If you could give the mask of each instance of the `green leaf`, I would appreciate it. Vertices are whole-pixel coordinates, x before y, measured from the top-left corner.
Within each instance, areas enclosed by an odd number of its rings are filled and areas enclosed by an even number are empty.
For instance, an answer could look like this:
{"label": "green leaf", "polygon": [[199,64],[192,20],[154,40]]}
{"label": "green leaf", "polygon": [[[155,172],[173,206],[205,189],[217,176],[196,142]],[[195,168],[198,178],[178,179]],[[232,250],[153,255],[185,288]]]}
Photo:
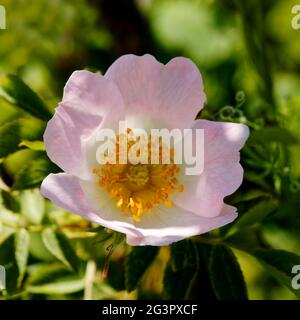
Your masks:
{"label": "green leaf", "polygon": [[3,75],[0,79],[0,95],[10,103],[15,105],[32,115],[43,120],[48,120],[52,117],[51,113],[43,102],[36,93],[19,78],[14,75]]}
{"label": "green leaf", "polygon": [[45,151],[45,146],[43,142],[41,141],[33,141],[23,140],[19,143],[19,147],[21,147],[23,146],[28,148],[29,149],[37,151]]}
{"label": "green leaf", "polygon": [[93,239],[93,242],[96,244],[102,243],[108,240],[114,236],[114,233],[109,230],[105,229],[106,228],[101,228],[96,234]]}
{"label": "green leaf", "polygon": [[12,193],[1,190],[1,193],[2,201],[0,201],[4,207],[5,208],[15,213],[19,213],[20,211],[20,204],[18,199]]}
{"label": "green leaf", "polygon": [[247,142],[249,144],[265,143],[274,142],[278,142],[286,144],[294,144],[299,142],[297,138],[288,130],[284,128],[274,127],[266,127],[262,129],[257,131],[253,131],[250,136]]}
{"label": "green leaf", "polygon": [[235,204],[237,203],[249,201],[260,198],[270,198],[270,194],[262,190],[256,189],[252,189],[252,190],[245,192],[238,192],[234,194],[234,195],[230,197],[230,204]]}
{"label": "green leaf", "polygon": [[260,175],[257,174],[257,172],[249,170],[251,169],[249,167],[248,171],[245,171],[244,174],[244,180],[246,180],[257,185],[261,188],[265,190],[269,190],[271,193],[271,190],[270,185],[266,182],[264,177]]}
{"label": "green leaf", "polygon": [[172,244],[171,249],[171,256],[169,261],[166,267],[164,277],[164,294],[167,299],[185,299],[193,280],[197,274],[198,262],[197,251],[195,246],[190,240],[184,240],[179,242]]}
{"label": "green leaf", "polygon": [[187,263],[187,253],[189,249],[190,244],[186,241],[180,241],[171,245],[171,259],[172,269],[175,271],[177,271],[185,268]]}
{"label": "green leaf", "polygon": [[44,153],[41,153],[40,158],[34,159],[26,163],[15,176],[15,180],[12,187],[13,190],[19,190],[32,188],[38,186],[44,179],[47,175],[54,172],[58,172],[58,168],[48,159]]}
{"label": "green leaf", "polygon": [[271,213],[275,211],[278,207],[279,206],[279,202],[277,200],[273,199],[267,199],[269,200],[264,200],[260,202],[256,205],[252,207],[240,217],[238,218],[236,223],[233,226],[236,228],[242,228],[252,226],[259,223],[264,219]]}
{"label": "green leaf", "polygon": [[4,266],[6,271],[6,289],[9,294],[13,294],[17,292],[18,288],[17,283],[18,285],[19,272],[15,259],[15,257],[13,253],[14,251],[14,235],[12,234],[1,243],[0,244],[0,265]]}
{"label": "green leaf", "polygon": [[197,252],[197,271],[195,275],[192,279],[189,287],[185,297],[190,300],[205,300],[216,301],[217,299],[211,283],[209,265],[210,261],[210,257],[212,250],[213,246],[200,242],[195,243]]}
{"label": "green leaf", "polygon": [[22,281],[26,270],[28,259],[29,253],[30,239],[30,235],[28,231],[26,229],[22,228],[22,229],[18,230],[15,235],[15,257],[16,261],[19,271],[19,276],[18,283],[20,284]]}
{"label": "green leaf", "polygon": [[69,268],[66,268],[66,266],[60,262],[55,262],[53,263],[44,263],[36,265],[32,265],[28,267],[28,271],[29,275],[28,277],[27,284],[35,286],[49,283],[54,282],[59,278],[65,277],[69,275],[71,275],[70,272]]}
{"label": "green leaf", "polygon": [[59,279],[55,282],[39,285],[30,285],[27,287],[27,291],[31,293],[38,294],[58,295],[62,294],[70,294],[78,292],[83,290],[84,288],[84,279],[80,279],[73,277],[64,277],[66,278]]}
{"label": "green leaf", "polygon": [[0,158],[5,157],[19,150],[19,144],[24,140],[37,140],[42,138],[45,127],[45,123],[44,123],[37,119],[29,118],[19,118],[0,126]]}
{"label": "green leaf", "polygon": [[58,240],[59,244],[68,263],[74,271],[78,272],[80,262],[78,256],[77,256],[73,247],[70,243],[69,239],[62,233],[60,232],[56,232],[56,236]]}
{"label": "green leaf", "polygon": [[23,215],[29,223],[39,225],[42,221],[44,216],[45,210],[45,200],[41,195],[39,190],[37,189],[32,189],[28,190],[24,190],[20,192],[21,211]]}
{"label": "green leaf", "polygon": [[219,300],[248,300],[247,291],[242,272],[239,265],[237,260],[231,249],[223,245],[216,245],[211,252],[210,263],[209,267],[210,271],[211,282],[216,295]]}
{"label": "green leaf", "polygon": [[50,228],[46,228],[42,233],[42,240],[49,252],[53,254],[56,258],[62,262],[68,267],[76,271],[78,270],[79,261],[73,248],[67,239],[62,233],[56,232]]}
{"label": "green leaf", "polygon": [[253,227],[245,228],[238,230],[232,234],[230,234],[224,238],[223,242],[227,245],[240,249],[247,248],[256,248],[261,247],[264,243],[262,238],[261,237],[261,233],[258,227],[256,226],[251,226]]}
{"label": "green leaf", "polygon": [[159,252],[159,248],[154,246],[143,246],[139,247],[133,247],[127,259],[125,270],[125,283],[127,291],[130,292],[134,290],[137,286],[141,278],[156,256]]}
{"label": "green leaf", "polygon": [[126,290],[125,281],[125,272],[126,264],[122,263],[123,258],[118,259],[109,261],[109,275],[107,278],[106,283],[116,290],[121,291]]}
{"label": "green leaf", "polygon": [[[11,211],[5,208],[1,205],[0,206],[0,224],[1,226],[1,222],[9,228],[10,225],[12,229],[13,229],[21,224],[22,222],[20,214],[14,213]],[[4,239],[6,238],[5,234],[6,233],[1,230],[0,235],[0,242]],[[10,233],[13,231],[11,230],[9,233]]]}
{"label": "green leaf", "polygon": [[42,234],[40,231],[31,232],[30,252],[30,255],[36,260],[40,261],[51,262],[56,261],[56,259],[48,250],[44,244],[43,240],[42,239]]}
{"label": "green leaf", "polygon": [[271,275],[281,284],[286,287],[290,290],[300,299],[300,290],[296,290],[292,288],[291,282],[294,275],[291,273],[294,265],[300,265],[300,256],[283,250],[267,249],[257,249],[253,250],[246,251],[259,260],[269,273]]}
{"label": "green leaf", "polygon": [[93,290],[93,300],[110,300],[115,298],[117,291],[115,290],[104,281],[98,281],[94,283]]}

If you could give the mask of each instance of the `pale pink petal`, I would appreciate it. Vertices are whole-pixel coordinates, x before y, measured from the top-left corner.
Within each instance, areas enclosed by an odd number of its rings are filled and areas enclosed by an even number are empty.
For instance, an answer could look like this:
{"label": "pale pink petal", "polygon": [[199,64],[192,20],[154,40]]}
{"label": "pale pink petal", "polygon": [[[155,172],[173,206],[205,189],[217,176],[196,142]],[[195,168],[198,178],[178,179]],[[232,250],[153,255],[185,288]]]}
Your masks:
{"label": "pale pink petal", "polygon": [[[102,204],[102,211],[94,212],[88,200],[89,199],[82,189],[81,184],[81,180],[71,175],[64,173],[60,173],[58,174],[51,174],[45,178],[41,186],[41,194],[58,206],[66,210],[81,216],[86,219],[93,222],[116,231],[128,234],[132,236],[140,236],[139,232],[135,230],[132,218],[121,215],[120,211],[112,208],[106,204]],[[82,182],[87,184],[87,181]]]}
{"label": "pale pink petal", "polygon": [[112,80],[116,83],[120,90],[124,99],[127,117],[135,116],[150,120],[156,124],[156,128],[190,128],[197,114],[203,107],[205,99],[201,75],[197,67],[191,60],[181,57],[175,58],[165,65],[161,64],[152,56],[147,54],[143,56],[127,55],[121,57],[113,63],[111,67],[106,71],[105,77]]}
{"label": "pale pink petal", "polygon": [[77,214],[93,222],[116,231],[127,234],[127,242],[132,245],[153,245],[157,246],[166,245],[184,238],[204,233],[224,225],[233,221],[237,216],[235,208],[225,205],[222,211],[218,217],[210,218],[201,217],[183,209],[175,207],[168,209],[162,209],[156,210],[151,213],[143,215],[141,221],[137,223],[132,220],[132,218],[123,214],[114,207],[104,204],[101,210],[93,211],[88,200],[87,194],[84,193],[79,179],[73,176],[63,173],[58,174],[50,174],[43,182],[41,188],[41,192],[43,196],[49,199],[54,203],[64,209]]}
{"label": "pale pink petal", "polygon": [[180,207],[204,217],[213,217],[218,215],[223,206],[223,198],[231,194],[241,185],[243,177],[243,170],[239,162],[240,156],[239,151],[244,144],[249,134],[249,128],[242,124],[218,122],[203,120],[197,120],[193,128],[204,129],[204,170],[201,175],[187,176],[182,174],[180,178],[184,185],[185,191],[179,194],[174,195],[173,202]]}
{"label": "pale pink petal", "polygon": [[96,129],[100,126],[110,127],[115,126],[119,118],[124,116],[123,101],[119,91],[115,84],[111,81],[107,80],[103,76],[86,71],[77,71],[72,74],[64,89],[63,101],[56,110],[54,117],[48,123],[44,136],[47,153],[50,159],[66,172],[78,176],[83,177],[88,174],[86,166],[86,141],[94,134]]}
{"label": "pale pink petal", "polygon": [[188,212],[183,209],[174,207],[170,209],[160,210],[156,215],[150,214],[146,217],[143,216],[143,220],[136,225],[138,230],[143,235],[139,237],[129,234],[127,236],[127,243],[135,246],[148,245],[161,246],[168,245],[174,242],[179,241],[188,237],[199,235],[223,226],[235,220],[237,216],[236,208],[228,205],[224,205],[219,215],[212,218],[201,217],[190,212]]}

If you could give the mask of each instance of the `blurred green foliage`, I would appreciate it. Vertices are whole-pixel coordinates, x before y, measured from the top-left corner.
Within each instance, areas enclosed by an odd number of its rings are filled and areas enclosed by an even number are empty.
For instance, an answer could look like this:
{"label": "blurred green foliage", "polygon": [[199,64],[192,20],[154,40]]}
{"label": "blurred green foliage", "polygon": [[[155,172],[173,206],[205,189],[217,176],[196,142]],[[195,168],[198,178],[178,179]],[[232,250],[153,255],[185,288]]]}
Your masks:
{"label": "blurred green foliage", "polygon": [[[0,294],[0,299],[145,299],[152,298],[241,299],[295,299],[300,297],[300,292],[291,288],[292,266],[300,263],[299,251],[300,245],[300,147],[300,32],[291,28],[291,9],[297,0],[123,0],[54,0],[50,2],[43,0],[4,0],[1,4],[5,6],[7,14],[7,30],[0,30],[0,189],[0,264],[5,266],[7,271],[7,290]],[[117,57],[126,53],[153,53],[162,63],[177,55],[189,57],[198,65],[203,75],[207,97],[206,109],[198,116],[210,119],[245,123],[251,128],[251,134],[241,158],[245,171],[244,182],[240,189],[225,202],[237,206],[240,216],[233,224],[207,234],[174,244],[168,248],[131,248],[125,244],[121,235],[97,226],[55,206],[40,195],[38,188],[46,174],[60,171],[46,156],[42,140],[45,125],[61,97],[64,83],[74,70],[85,68],[104,72]]]}

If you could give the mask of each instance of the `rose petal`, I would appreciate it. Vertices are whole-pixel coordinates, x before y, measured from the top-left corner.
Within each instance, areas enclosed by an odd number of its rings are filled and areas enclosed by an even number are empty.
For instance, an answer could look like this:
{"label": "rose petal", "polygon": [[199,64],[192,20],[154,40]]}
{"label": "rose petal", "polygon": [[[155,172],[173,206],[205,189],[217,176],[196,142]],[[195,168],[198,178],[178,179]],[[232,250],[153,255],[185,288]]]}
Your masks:
{"label": "rose petal", "polygon": [[100,126],[110,127],[115,126],[119,118],[123,116],[123,100],[115,84],[102,76],[86,71],[77,71],[72,74],[64,89],[63,101],[56,110],[54,117],[48,123],[44,136],[47,153],[50,159],[66,172],[81,177],[88,177],[90,173],[86,165],[86,142],[94,134],[96,129]]}
{"label": "rose petal", "polygon": [[239,187],[242,182],[243,176],[243,170],[239,162],[239,151],[244,144],[249,134],[249,128],[242,124],[232,123],[216,122],[204,120],[197,120],[193,128],[204,129],[204,170],[200,175],[188,176],[183,172],[179,179],[184,185],[185,191],[179,194],[174,194],[173,201],[176,205],[204,217],[213,217],[218,215],[223,206],[223,201],[224,197],[230,195]]}
{"label": "rose petal", "polygon": [[[213,229],[217,228],[233,221],[237,216],[235,208],[225,205],[220,215],[214,218],[207,218],[199,216],[180,208],[174,207],[167,209],[160,209],[148,214],[144,214],[140,222],[133,222],[132,218],[123,214],[113,206],[106,203],[102,204],[102,208],[96,212],[93,212],[88,200],[95,195],[91,194],[88,196],[84,193],[79,179],[73,176],[63,173],[58,174],[50,174],[43,182],[41,188],[41,192],[43,196],[49,199],[54,203],[64,209],[77,214],[91,221],[103,226],[126,234],[128,244],[135,245],[166,245],[185,238],[207,232]],[[85,185],[85,191],[94,190],[92,185],[89,190]]]}
{"label": "rose petal", "polygon": [[155,215],[151,214],[142,218],[141,222],[137,226],[137,230],[141,232],[142,236],[138,237],[130,234],[127,235],[127,243],[134,246],[141,245],[147,245],[164,246],[191,236],[199,235],[220,227],[232,222],[237,217],[236,208],[228,205],[224,205],[219,216],[212,218],[201,217],[178,207],[173,207],[166,210],[160,210],[158,214]]}
{"label": "rose petal", "polygon": [[89,198],[83,191],[81,183],[84,183],[86,190],[94,188],[93,186],[87,187],[88,181],[81,181],[78,178],[65,173],[60,173],[58,174],[49,174],[44,180],[41,186],[41,194],[58,206],[66,210],[74,213],[88,220],[96,223],[102,226],[124,233],[129,234],[132,236],[140,236],[140,233],[136,231],[133,225],[133,218],[121,214],[121,211],[117,210],[106,201],[104,203],[100,203],[99,206],[102,207],[101,216],[91,209],[91,204],[88,202]]}
{"label": "rose petal", "polygon": [[201,75],[195,64],[189,59],[180,57],[173,59],[165,65],[161,64],[152,56],[148,54],[143,56],[125,55],[116,60],[106,72],[105,77],[112,80],[116,83],[120,90],[124,99],[127,117],[141,117],[143,122],[151,120],[156,124],[156,128],[164,127],[169,129],[176,128],[190,128],[198,112],[202,109],[205,99]]}

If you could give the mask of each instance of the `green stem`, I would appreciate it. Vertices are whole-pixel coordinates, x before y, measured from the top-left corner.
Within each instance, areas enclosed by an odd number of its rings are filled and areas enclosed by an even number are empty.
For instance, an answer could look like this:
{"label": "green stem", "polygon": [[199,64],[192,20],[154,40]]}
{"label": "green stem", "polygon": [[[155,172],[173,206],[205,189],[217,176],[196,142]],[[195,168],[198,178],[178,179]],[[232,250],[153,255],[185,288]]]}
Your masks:
{"label": "green stem", "polygon": [[85,300],[93,300],[93,285],[96,272],[96,270],[97,270],[95,261],[91,260],[87,263],[85,278],[84,301]]}

